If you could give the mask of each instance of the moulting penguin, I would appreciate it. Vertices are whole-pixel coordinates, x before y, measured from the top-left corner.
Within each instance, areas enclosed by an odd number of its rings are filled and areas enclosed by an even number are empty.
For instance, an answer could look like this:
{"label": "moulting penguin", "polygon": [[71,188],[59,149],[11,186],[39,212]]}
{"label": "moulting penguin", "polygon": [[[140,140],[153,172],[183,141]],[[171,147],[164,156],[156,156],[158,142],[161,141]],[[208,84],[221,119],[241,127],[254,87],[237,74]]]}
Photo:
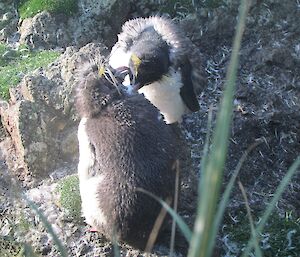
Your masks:
{"label": "moulting penguin", "polygon": [[200,55],[198,51],[191,42],[171,19],[156,16],[147,18],[139,18],[128,21],[122,26],[122,31],[118,36],[118,41],[113,47],[109,59],[109,63],[113,68],[126,67],[130,67],[133,75],[131,83],[139,93],[143,93],[148,100],[159,109],[168,124],[182,121],[182,115],[186,113],[195,112],[199,110],[199,104],[195,92],[194,87],[201,87],[204,80],[202,74],[202,67],[199,63]]}
{"label": "moulting penguin", "polygon": [[79,150],[79,158],[78,171],[83,215],[87,223],[111,240],[114,236],[119,240],[141,249],[145,246],[156,219],[161,209],[161,205],[147,195],[137,190],[141,188],[163,199],[172,199],[174,195],[175,179],[174,163],[178,157],[179,143],[176,135],[171,126],[167,125],[160,117],[159,111],[146,99],[140,94],[128,95],[116,86],[116,78],[107,75],[103,69],[99,70],[96,65],[89,65],[79,76],[76,86],[76,107],[81,119],[78,130]]}

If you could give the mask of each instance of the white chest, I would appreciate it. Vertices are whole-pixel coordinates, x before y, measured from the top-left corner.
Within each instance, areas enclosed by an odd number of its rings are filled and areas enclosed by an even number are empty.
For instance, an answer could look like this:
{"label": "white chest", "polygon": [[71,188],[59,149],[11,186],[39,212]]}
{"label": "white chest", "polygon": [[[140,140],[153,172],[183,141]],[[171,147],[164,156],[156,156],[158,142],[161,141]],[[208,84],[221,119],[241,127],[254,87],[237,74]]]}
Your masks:
{"label": "white chest", "polygon": [[[180,95],[180,89],[183,85],[181,82],[181,76],[180,72],[176,72],[174,69],[170,68],[168,76],[164,76],[158,81],[146,86],[142,87],[138,92],[143,94],[161,113],[164,117],[165,122],[168,124],[182,121],[182,115],[188,112],[188,110],[182,99]],[[131,52],[125,52],[119,48],[113,48],[112,53],[109,60],[109,64],[114,68],[124,66],[128,66],[131,54]],[[126,76],[123,85],[128,86],[130,85],[129,76]]]}
{"label": "white chest", "polygon": [[82,118],[79,125],[78,130],[79,151],[79,155],[78,174],[80,179],[86,179],[89,177],[88,172],[89,174],[89,169],[94,165],[95,157],[92,151],[88,136],[86,132],[86,124],[87,120],[86,118]]}
{"label": "white chest", "polygon": [[99,207],[99,195],[98,191],[101,186],[101,183],[103,183],[103,176],[99,174],[96,176],[92,176],[88,173],[95,163],[95,157],[90,144],[89,138],[86,132],[86,126],[87,118],[82,118],[79,125],[78,130],[79,152],[79,156],[78,173],[80,184],[80,192],[82,204],[82,213],[85,218],[87,223],[96,228],[102,227],[100,226],[106,223],[106,219],[102,211]]}
{"label": "white chest", "polygon": [[180,73],[170,70],[169,72],[170,76],[164,76],[158,81],[146,86],[142,87],[138,92],[143,94],[153,105],[159,109],[161,113],[164,117],[165,122],[168,124],[176,122],[181,122],[182,118],[182,115],[188,112],[188,110],[182,99],[180,95],[180,89],[183,85],[181,82],[181,77]]}

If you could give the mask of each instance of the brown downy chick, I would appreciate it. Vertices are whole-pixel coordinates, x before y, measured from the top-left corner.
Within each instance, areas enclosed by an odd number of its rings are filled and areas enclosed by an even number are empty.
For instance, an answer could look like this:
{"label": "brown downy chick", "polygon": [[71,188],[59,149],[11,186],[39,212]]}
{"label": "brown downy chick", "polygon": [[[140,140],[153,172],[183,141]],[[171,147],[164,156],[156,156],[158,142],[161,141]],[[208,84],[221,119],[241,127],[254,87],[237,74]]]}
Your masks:
{"label": "brown downy chick", "polygon": [[79,149],[80,155],[78,167],[78,172],[80,183],[80,192],[82,200],[82,211],[87,223],[110,239],[114,236],[120,241],[126,242],[135,247],[143,249],[147,241],[156,219],[161,209],[160,204],[145,194],[136,189],[142,188],[164,200],[173,198],[174,194],[175,176],[174,163],[178,157],[179,147],[177,136],[171,127],[161,119],[159,111],[147,100],[140,94],[129,96],[122,92],[101,73],[99,77],[98,67],[92,66],[80,75],[76,88],[76,107],[81,119],[78,131]]}

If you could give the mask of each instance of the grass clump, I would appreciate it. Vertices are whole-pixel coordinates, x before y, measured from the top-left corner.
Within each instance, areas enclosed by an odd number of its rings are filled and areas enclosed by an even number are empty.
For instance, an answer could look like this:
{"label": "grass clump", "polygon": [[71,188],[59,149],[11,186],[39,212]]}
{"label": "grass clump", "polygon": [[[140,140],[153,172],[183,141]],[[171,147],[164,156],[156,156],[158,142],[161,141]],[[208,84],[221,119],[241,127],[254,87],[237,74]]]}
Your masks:
{"label": "grass clump", "polygon": [[[201,166],[202,174],[199,186],[200,195],[198,199],[198,206],[196,222],[195,223],[193,236],[191,242],[188,256],[191,257],[206,257],[211,256],[219,223],[215,218],[218,205],[221,182],[222,184],[223,173],[228,147],[233,108],[233,98],[235,90],[235,83],[237,76],[237,70],[239,57],[239,53],[242,36],[245,26],[246,17],[248,9],[248,4],[246,0],[241,1],[239,16],[239,21],[236,30],[231,57],[226,76],[226,86],[220,105],[220,110],[217,115],[216,127],[213,133],[211,151],[203,157]],[[223,217],[220,215],[219,220]]]}
{"label": "grass clump", "polygon": [[[263,256],[268,257],[293,256],[298,256],[300,249],[299,240],[300,242],[300,218],[296,219],[291,215],[287,215],[283,217],[276,213],[273,213],[269,218],[263,232],[257,238],[261,250],[263,254]],[[224,228],[224,232],[227,236],[228,239],[227,244],[228,246],[232,245],[237,247],[232,247],[233,250],[243,249],[247,244],[250,238],[250,227],[247,216],[244,212],[240,212],[236,217],[235,222],[228,222]],[[258,216],[253,219],[258,223],[261,216]],[[227,252],[227,254],[232,254],[235,252]],[[228,248],[227,251],[231,251]]]}
{"label": "grass clump", "polygon": [[19,4],[18,10],[19,12],[20,18],[23,19],[35,16],[38,13],[43,11],[47,11],[51,13],[61,13],[67,15],[71,15],[77,11],[77,0],[63,0],[65,1],[59,0],[21,0]]}
{"label": "grass clump", "polygon": [[26,74],[40,67],[43,67],[57,59],[60,54],[59,52],[51,50],[35,51],[30,51],[26,46],[22,46],[16,50],[9,47],[4,44],[0,44],[0,97],[6,100],[9,98],[9,88],[18,84],[24,76]]}
{"label": "grass clump", "polygon": [[59,182],[58,187],[58,191],[60,195],[60,204],[66,212],[69,217],[73,219],[75,219],[79,221],[81,218],[81,200],[79,188],[79,180],[77,175],[73,175],[65,178]]}
{"label": "grass clump", "polygon": [[[241,165],[246,155],[242,157],[235,172],[233,177],[230,181],[228,190],[225,190],[224,199],[219,206],[220,190],[228,147],[233,108],[233,103],[235,88],[235,83],[237,76],[239,53],[243,31],[245,30],[246,17],[249,7],[249,2],[246,0],[242,0],[240,6],[238,24],[236,30],[231,57],[226,76],[225,90],[220,105],[219,111],[217,115],[216,127],[212,136],[212,144],[211,148],[205,147],[204,151],[204,155],[201,162],[201,168],[202,172],[199,187],[198,207],[196,220],[192,237],[190,241],[190,245],[188,253],[188,257],[207,257],[211,256],[215,243],[216,236],[220,226],[225,207],[227,204],[230,192]],[[259,240],[259,237],[264,231],[265,226],[281,195],[300,165],[300,157],[292,165],[276,190],[258,225],[251,220],[251,229],[249,224],[246,230],[248,233],[246,241],[246,246],[244,249],[243,256],[249,256],[251,250],[254,246],[256,253],[261,253],[260,246],[256,244]],[[243,223],[250,224],[248,219]],[[170,212],[173,217],[174,215]]]}

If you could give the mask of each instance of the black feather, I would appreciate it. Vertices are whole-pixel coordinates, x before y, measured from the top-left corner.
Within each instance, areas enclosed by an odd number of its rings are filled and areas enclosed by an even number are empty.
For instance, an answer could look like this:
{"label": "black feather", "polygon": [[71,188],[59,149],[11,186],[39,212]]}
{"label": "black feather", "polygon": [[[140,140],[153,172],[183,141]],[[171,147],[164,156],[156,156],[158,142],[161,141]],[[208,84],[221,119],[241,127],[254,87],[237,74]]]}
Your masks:
{"label": "black feather", "polygon": [[183,61],[180,67],[182,75],[182,81],[183,85],[180,90],[180,94],[187,107],[193,112],[197,112],[200,108],[194,89],[192,80],[192,76],[191,71],[192,71],[192,67],[188,59],[186,58],[184,62]]}

